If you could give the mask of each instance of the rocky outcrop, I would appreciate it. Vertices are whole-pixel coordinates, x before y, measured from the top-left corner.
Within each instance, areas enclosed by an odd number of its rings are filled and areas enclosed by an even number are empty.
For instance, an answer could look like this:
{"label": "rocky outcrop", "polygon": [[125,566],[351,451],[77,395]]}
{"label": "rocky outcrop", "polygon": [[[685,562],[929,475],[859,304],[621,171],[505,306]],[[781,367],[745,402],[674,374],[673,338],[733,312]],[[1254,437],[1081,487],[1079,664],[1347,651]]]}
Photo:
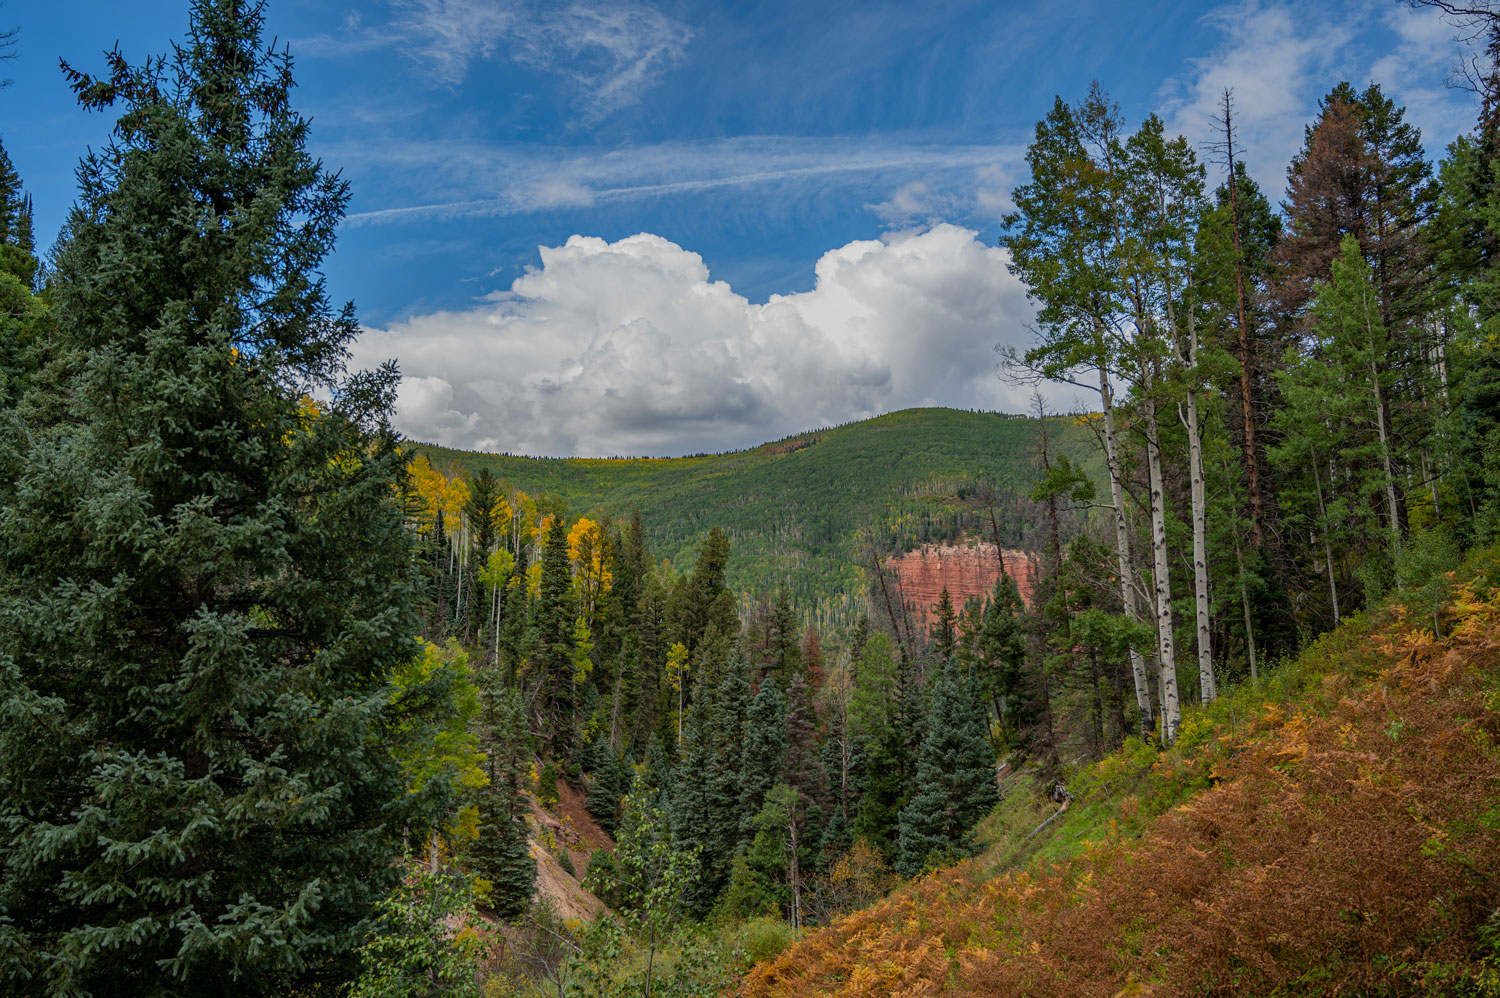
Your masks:
{"label": "rocky outcrop", "polygon": [[[892,559],[890,565],[896,577],[901,600],[910,606],[924,628],[933,618],[933,607],[939,600],[942,590],[946,588],[957,612],[970,595],[986,597],[1001,574],[1001,560],[993,543],[976,543],[953,545],[925,545]],[[1005,571],[1015,580],[1023,598],[1029,602],[1035,566],[1027,552],[1007,549],[1002,552]]]}

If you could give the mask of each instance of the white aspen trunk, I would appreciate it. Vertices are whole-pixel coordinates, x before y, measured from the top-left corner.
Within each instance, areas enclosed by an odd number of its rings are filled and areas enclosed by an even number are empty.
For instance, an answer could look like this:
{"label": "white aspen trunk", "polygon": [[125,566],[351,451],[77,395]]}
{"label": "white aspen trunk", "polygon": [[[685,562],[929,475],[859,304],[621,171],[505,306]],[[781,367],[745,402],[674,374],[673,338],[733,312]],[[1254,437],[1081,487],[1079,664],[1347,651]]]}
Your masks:
{"label": "white aspen trunk", "polygon": [[[1186,394],[1186,415],[1183,421],[1188,438],[1191,517],[1193,536],[1193,556],[1197,654],[1200,677],[1200,700],[1206,705],[1217,698],[1216,679],[1212,663],[1211,622],[1209,607],[1209,576],[1206,549],[1206,502],[1197,391],[1190,387]],[[1190,372],[1196,371],[1198,349],[1194,312],[1187,308],[1188,341],[1185,362]],[[1168,296],[1168,314],[1174,330],[1177,326]]]}
{"label": "white aspen trunk", "polygon": [[[1190,386],[1186,392],[1186,412],[1182,421],[1188,438],[1191,518],[1193,535],[1193,558],[1197,656],[1200,679],[1200,700],[1205,705],[1217,699],[1216,679],[1213,668],[1209,595],[1209,571],[1206,550],[1206,501],[1197,389]],[[1190,302],[1185,302],[1187,340],[1185,356],[1179,356],[1191,376],[1196,374],[1198,343],[1194,311]],[[1163,255],[1168,261],[1166,272],[1166,306],[1169,324],[1175,338],[1178,325],[1173,303],[1174,283],[1170,255]],[[1191,292],[1192,283],[1190,274],[1184,293]],[[1167,210],[1163,199],[1163,214]]]}
{"label": "white aspen trunk", "polygon": [[1394,552],[1399,552],[1401,547],[1401,531],[1398,516],[1398,507],[1395,489],[1395,480],[1387,426],[1385,401],[1381,387],[1376,354],[1377,346],[1373,325],[1368,317],[1369,309],[1366,301],[1366,322],[1368,362],[1385,483],[1386,501]]}
{"label": "white aspen trunk", "polygon": [[1425,448],[1421,453],[1423,477],[1428,480],[1434,507],[1434,518],[1440,518],[1441,514],[1437,484],[1438,479],[1436,459],[1429,459],[1429,453]]}
{"label": "white aspen trunk", "polygon": [[619,754],[618,725],[623,678],[617,671],[613,687],[609,743],[612,752]]}
{"label": "white aspen trunk", "polygon": [[1401,548],[1401,535],[1395,486],[1395,481],[1385,413],[1385,404],[1379,381],[1379,374],[1372,349],[1370,363],[1370,372],[1384,475],[1387,507],[1394,551],[1399,552]]}
{"label": "white aspen trunk", "polygon": [[790,864],[790,878],[792,890],[792,924],[794,931],[801,929],[802,919],[802,907],[801,898],[802,888],[798,860],[798,848],[795,809],[795,804],[789,810]]}
{"label": "white aspen trunk", "polygon": [[[1180,720],[1180,707],[1177,684],[1174,640],[1172,630],[1171,602],[1165,512],[1165,501],[1162,477],[1159,432],[1155,403],[1148,396],[1143,408],[1147,445],[1154,584],[1159,657],[1159,679],[1163,743],[1170,745],[1175,739]],[[1143,378],[1148,394],[1150,390],[1149,380]]]}
{"label": "white aspen trunk", "polygon": [[[1125,515],[1124,499],[1117,445],[1112,394],[1107,372],[1101,365],[1099,373],[1108,474],[1114,511],[1117,559],[1123,613],[1128,619],[1139,620],[1140,616],[1130,580],[1131,563],[1129,533]],[[1144,659],[1140,652],[1131,648],[1130,658],[1143,738],[1148,737],[1152,724],[1152,712],[1148,679]]]}
{"label": "white aspen trunk", "polygon": [[1323,497],[1316,453],[1314,451],[1312,463],[1320,518],[1322,522],[1322,535],[1335,626],[1341,621],[1331,547],[1328,536],[1328,520]]}
{"label": "white aspen trunk", "polygon": [[1206,550],[1206,500],[1196,391],[1190,390],[1187,396],[1187,415],[1186,424],[1189,446],[1193,541],[1194,575],[1197,633],[1197,652],[1200,680],[1200,697],[1202,703],[1209,704],[1218,697],[1212,658],[1209,595],[1209,577]]}

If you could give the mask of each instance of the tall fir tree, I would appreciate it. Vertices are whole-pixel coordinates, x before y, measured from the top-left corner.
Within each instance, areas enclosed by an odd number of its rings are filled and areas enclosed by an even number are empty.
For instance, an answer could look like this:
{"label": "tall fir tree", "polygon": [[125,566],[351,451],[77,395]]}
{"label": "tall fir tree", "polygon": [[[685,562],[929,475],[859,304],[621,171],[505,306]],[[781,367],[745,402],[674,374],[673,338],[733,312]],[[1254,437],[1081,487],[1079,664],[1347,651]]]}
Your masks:
{"label": "tall fir tree", "polygon": [[773,676],[768,675],[748,705],[744,722],[743,757],[740,784],[741,810],[741,832],[747,834],[753,831],[752,822],[764,802],[765,795],[781,778],[783,762],[790,745],[786,726],[787,708],[786,701]]}
{"label": "tall fir tree", "polygon": [[945,586],[941,591],[938,602],[932,606],[933,618],[929,631],[930,647],[940,669],[944,667],[955,654],[957,647],[957,619],[952,601],[948,591]]}
{"label": "tall fir tree", "polygon": [[33,235],[33,210],[30,196],[23,192],[21,179],[2,144],[0,144],[0,272],[10,272],[28,287],[32,284],[38,268]]}
{"label": "tall fir tree", "polygon": [[980,688],[997,720],[1012,738],[1031,722],[1022,694],[1027,653],[1026,640],[1026,609],[1014,579],[1004,573],[995,583],[983,614],[976,644],[976,675]]}
{"label": "tall fir tree", "polygon": [[488,782],[477,790],[478,834],[465,849],[465,866],[489,883],[488,906],[501,919],[511,919],[528,910],[535,888],[537,864],[529,849],[528,809],[521,788],[530,755],[525,715],[519,692],[502,684],[497,670],[488,670],[481,692],[480,732],[486,759],[484,766]]}
{"label": "tall fir tree", "polygon": [[[32,286],[38,267],[31,240],[30,198],[22,194],[21,181],[0,144],[0,410],[7,418],[15,415],[14,407],[38,362],[31,354],[45,309],[43,300],[33,293]],[[9,482],[17,477],[16,471],[2,475]],[[12,423],[10,428],[23,433],[18,424]]]}
{"label": "tall fir tree", "polygon": [[709,705],[707,721],[708,735],[712,750],[707,771],[699,776],[705,784],[710,820],[700,837],[705,844],[704,876],[716,895],[728,880],[730,860],[741,844],[741,829],[747,817],[743,808],[742,793],[746,762],[745,751],[746,721],[752,694],[746,675],[748,667],[741,659],[729,663]]}
{"label": "tall fir tree", "polygon": [[561,516],[554,516],[549,524],[542,552],[540,584],[534,612],[534,627],[537,639],[536,682],[540,685],[539,708],[548,748],[555,758],[568,760],[574,748],[577,692],[575,678],[574,643],[576,615],[565,523]]}
{"label": "tall fir tree", "polygon": [[933,861],[968,855],[972,850],[971,827],[998,802],[994,757],[984,730],[984,715],[975,686],[950,665],[938,676],[932,690],[925,735],[917,761],[916,791],[901,812],[898,870],[907,876],[919,873]]}
{"label": "tall fir tree", "polygon": [[[440,778],[409,794],[390,733],[429,738],[421,724],[398,724],[390,678],[417,657],[410,544],[397,497],[405,463],[388,422],[397,381],[394,369],[346,376],[345,350],[359,330],[351,309],[331,310],[317,268],[332,244],[349,192],[305,151],[309,125],[290,107],[291,57],[262,47],[262,5],[233,0],[194,2],[188,37],[168,58],[133,67],[116,51],[103,78],[68,70],[84,107],[122,109],[109,144],[80,165],[81,190],[56,260],[52,366],[25,399],[27,451],[0,459],[21,478],[0,504],[0,811],[0,989],[9,993],[283,994],[349,978],[375,903],[398,879],[403,825],[430,825],[449,788]],[[332,401],[321,407],[307,401],[319,389]]]}

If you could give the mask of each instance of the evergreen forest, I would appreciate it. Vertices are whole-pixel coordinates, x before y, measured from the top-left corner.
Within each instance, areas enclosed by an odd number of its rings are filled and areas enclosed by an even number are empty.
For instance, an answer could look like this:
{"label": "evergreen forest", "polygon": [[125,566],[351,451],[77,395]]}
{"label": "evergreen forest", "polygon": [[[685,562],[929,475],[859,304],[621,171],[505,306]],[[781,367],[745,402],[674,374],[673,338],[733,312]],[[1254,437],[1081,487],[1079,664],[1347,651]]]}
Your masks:
{"label": "evergreen forest", "polygon": [[[0,146],[0,993],[11,995],[689,996],[750,995],[1500,994],[1500,424],[1500,9],[1442,7],[1483,42],[1472,125],[1435,162],[1404,108],[1378,86],[1331,80],[1279,191],[1251,179],[1226,90],[1214,146],[1197,150],[1154,115],[1129,123],[1098,81],[1041,109],[1000,240],[1037,313],[1030,347],[999,351],[997,377],[1089,391],[1088,412],[1012,414],[922,408],[805,432],[746,451],[675,458],[545,459],[446,450],[396,431],[397,364],[356,371],[346,361],[361,328],[353,305],[335,305],[322,272],[351,199],[347,181],[310,153],[288,48],[273,41],[274,4],[192,0],[185,33],[159,57],[62,68],[81,108],[114,121],[110,142],[79,160],[77,195],[54,247],[37,247],[26,182]],[[992,587],[919,606],[890,594],[891,558],[929,542],[986,542],[1027,556],[1025,579],[1001,563]]]}

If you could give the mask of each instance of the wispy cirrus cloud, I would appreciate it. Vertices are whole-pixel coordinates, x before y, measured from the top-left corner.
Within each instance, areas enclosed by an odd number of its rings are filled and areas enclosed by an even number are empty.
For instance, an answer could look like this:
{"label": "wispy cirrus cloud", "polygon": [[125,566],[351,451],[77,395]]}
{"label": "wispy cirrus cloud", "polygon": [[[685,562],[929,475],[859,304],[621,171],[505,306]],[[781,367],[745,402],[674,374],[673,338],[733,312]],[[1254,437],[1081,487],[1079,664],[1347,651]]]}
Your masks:
{"label": "wispy cirrus cloud", "polygon": [[1295,6],[1275,0],[1244,0],[1210,10],[1203,19],[1222,34],[1222,43],[1206,56],[1192,60],[1190,72],[1170,79],[1162,86],[1163,117],[1170,128],[1184,134],[1201,148],[1223,140],[1217,119],[1224,90],[1233,91],[1236,147],[1252,173],[1271,191],[1279,191],[1282,172],[1300,145],[1308,109],[1326,86],[1338,53],[1354,35],[1349,21],[1325,15],[1310,5]]}
{"label": "wispy cirrus cloud", "polygon": [[298,50],[314,55],[342,57],[398,46],[406,47],[439,86],[456,87],[464,83],[475,64],[499,57],[567,80],[575,109],[587,119],[596,119],[636,102],[664,72],[681,62],[694,33],[691,27],[638,0],[579,0],[563,5],[533,0],[392,0],[393,16],[385,23],[371,24],[352,14],[339,33],[300,40]]}
{"label": "wispy cirrus cloud", "polygon": [[1473,126],[1475,117],[1472,103],[1465,99],[1458,88],[1448,85],[1433,71],[1436,66],[1462,64],[1478,39],[1465,36],[1459,25],[1435,8],[1413,9],[1403,5],[1390,8],[1383,19],[1398,41],[1374,62],[1370,71],[1371,78],[1386,85],[1407,109],[1409,119],[1421,128],[1429,145],[1441,145]]}
{"label": "wispy cirrus cloud", "polygon": [[926,214],[957,218],[976,205],[989,209],[996,177],[1007,176],[1024,151],[1016,146],[910,144],[888,140],[857,140],[760,136],[701,143],[671,143],[623,148],[581,155],[575,149],[535,148],[501,150],[482,145],[425,143],[371,150],[368,155],[412,176],[411,190],[445,190],[455,195],[423,203],[354,211],[345,218],[349,226],[471,217],[506,216],[558,209],[586,207],[728,189],[787,184],[866,183],[890,200],[866,205],[890,225]]}
{"label": "wispy cirrus cloud", "polygon": [[[1407,110],[1407,120],[1419,126],[1433,154],[1452,136],[1472,123],[1472,110],[1467,95],[1442,85],[1439,69],[1461,58],[1466,46],[1440,12],[1393,5],[1381,9],[1379,19],[1368,19],[1369,5],[1355,0],[1312,4],[1287,0],[1239,0],[1205,12],[1202,20],[1220,34],[1222,40],[1207,55],[1190,61],[1190,70],[1167,79],[1160,91],[1166,123],[1205,149],[1224,138],[1217,120],[1224,90],[1233,90],[1237,148],[1251,171],[1269,192],[1280,191],[1285,169],[1302,144],[1305,126],[1317,114],[1317,102],[1341,79],[1361,89],[1373,81]],[[1381,38],[1371,31],[1374,26],[1385,29]]]}

